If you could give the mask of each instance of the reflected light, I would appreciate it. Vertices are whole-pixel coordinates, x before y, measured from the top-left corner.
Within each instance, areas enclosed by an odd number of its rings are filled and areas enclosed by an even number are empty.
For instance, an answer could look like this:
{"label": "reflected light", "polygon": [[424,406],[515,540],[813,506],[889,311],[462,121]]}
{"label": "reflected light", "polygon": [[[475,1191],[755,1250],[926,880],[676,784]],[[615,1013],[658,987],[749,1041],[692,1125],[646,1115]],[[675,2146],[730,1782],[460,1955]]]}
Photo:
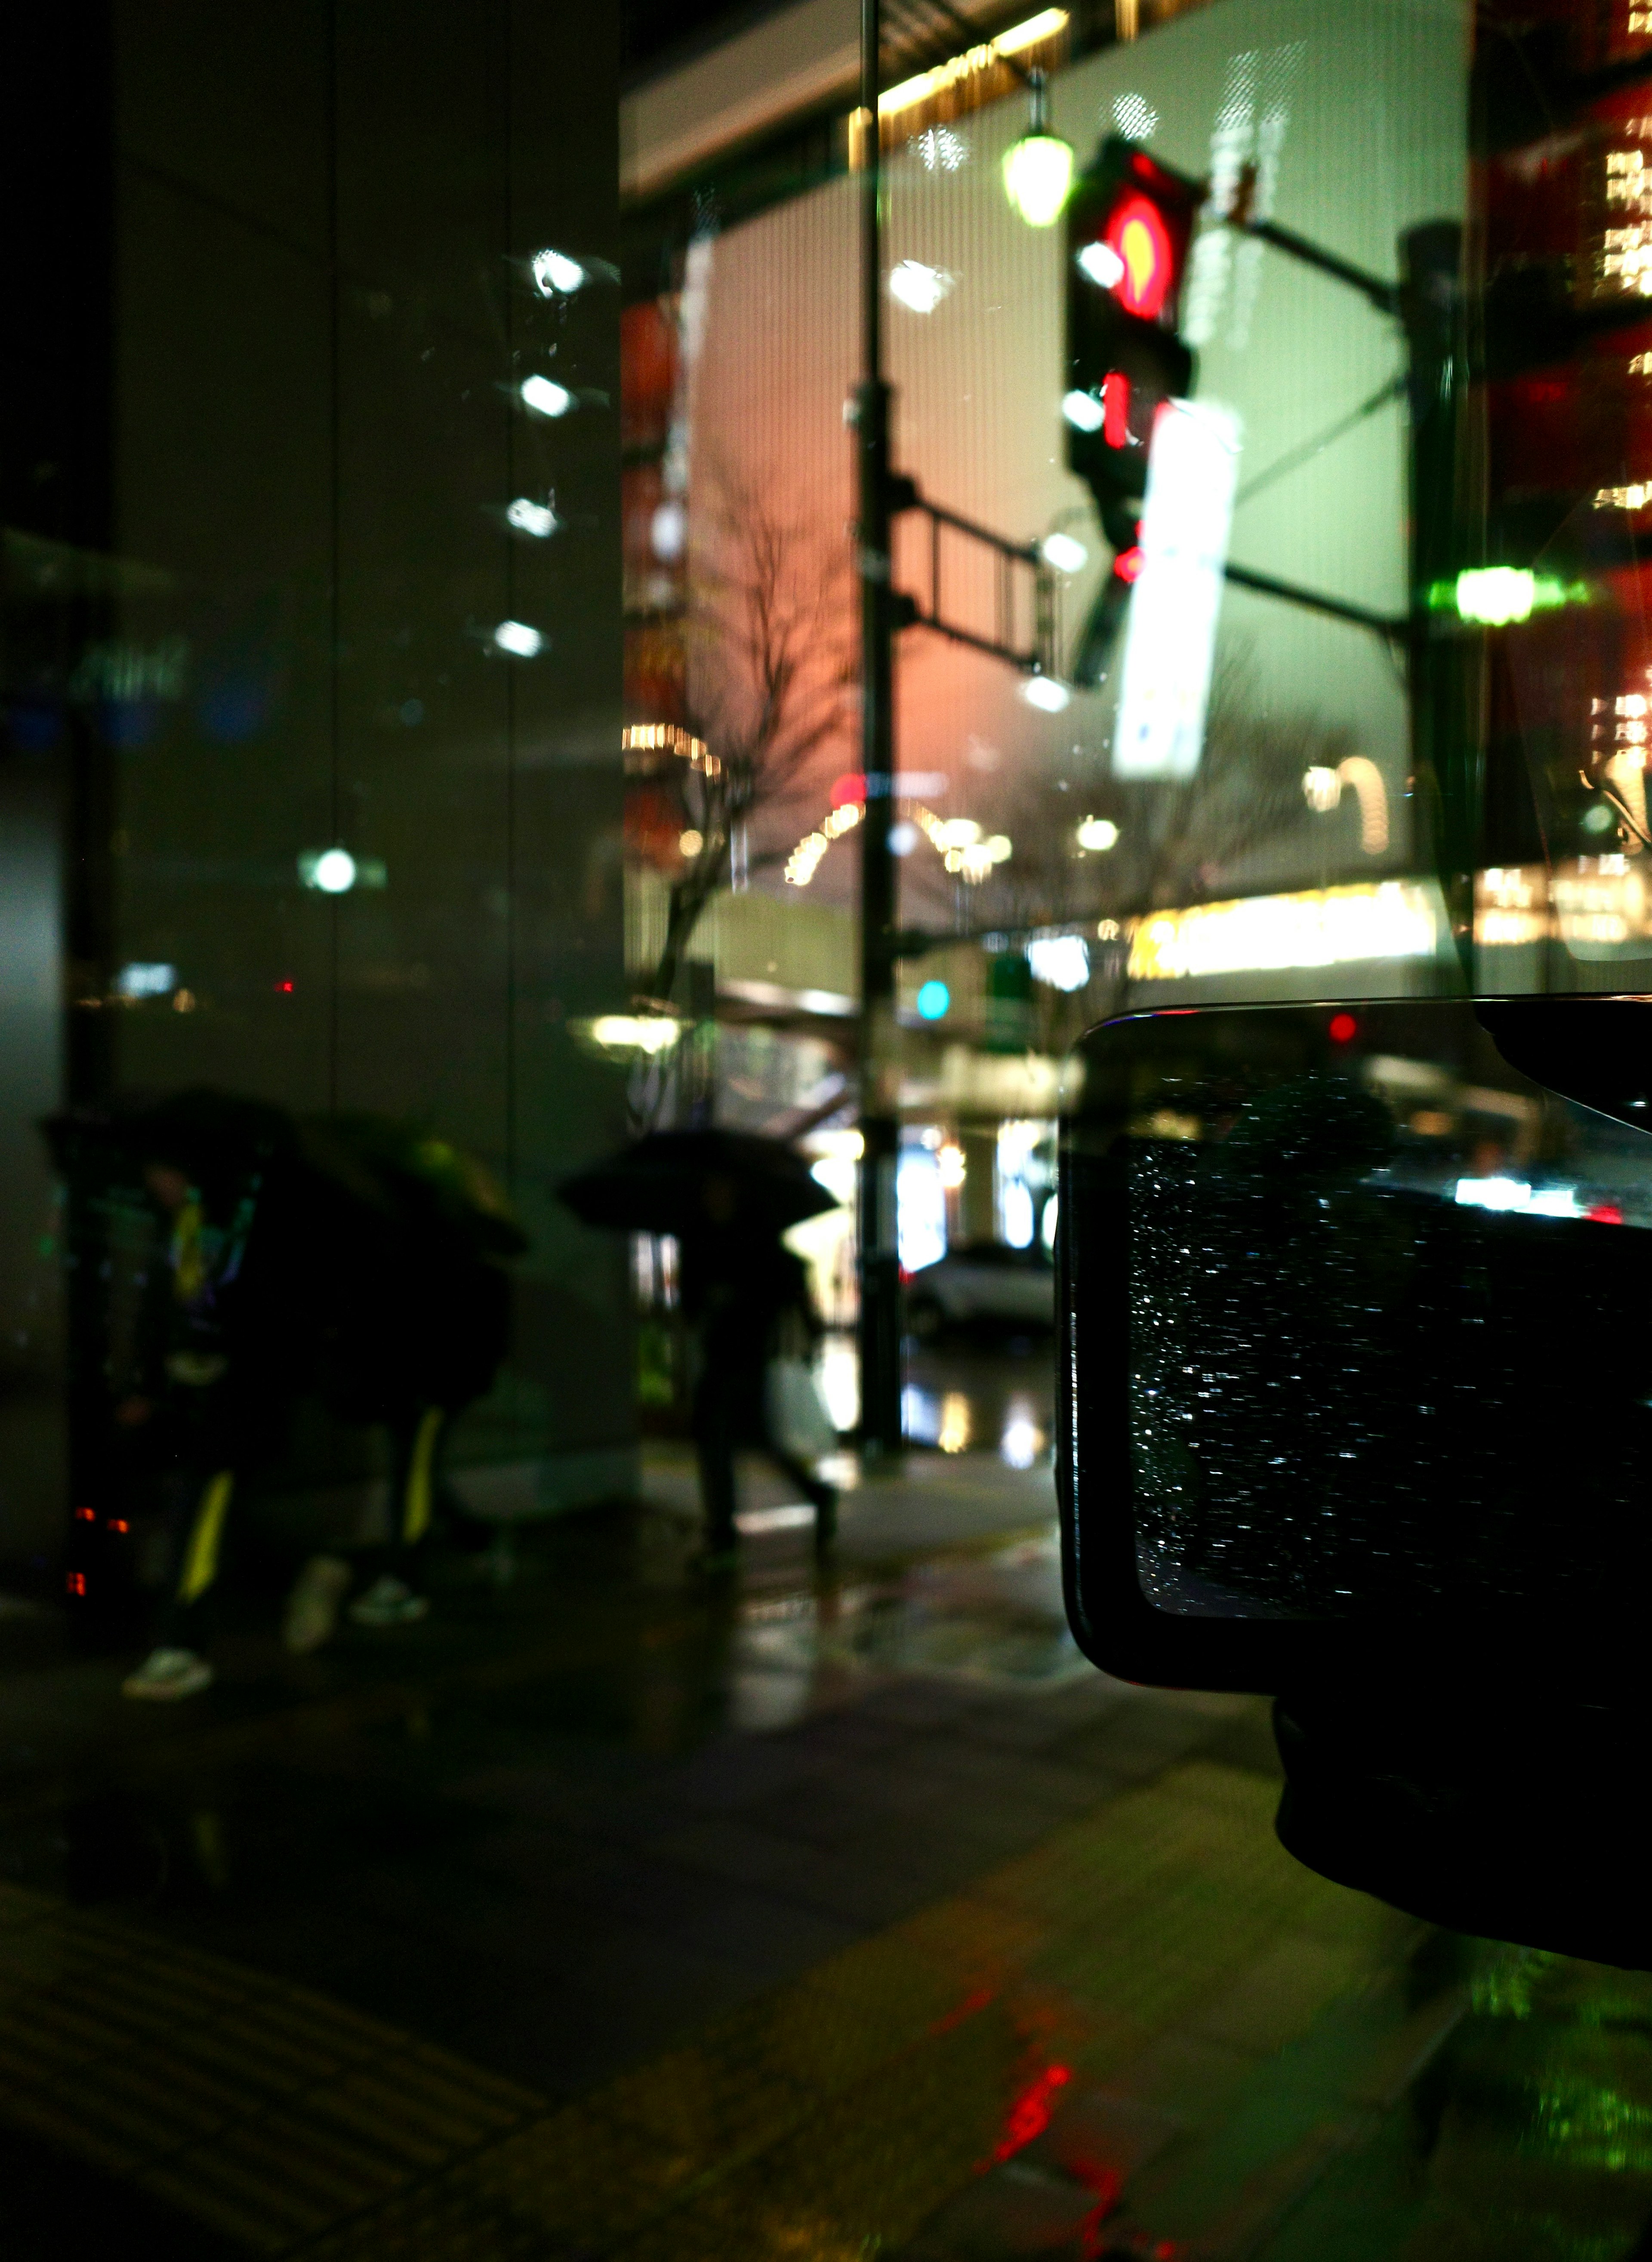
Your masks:
{"label": "reflected light", "polygon": [[1045,538],[1040,547],[1040,553],[1045,562],[1055,569],[1068,573],[1078,573],[1088,564],[1089,553],[1085,544],[1070,535],[1057,531]]}
{"label": "reflected light", "polygon": [[1079,847],[1088,852],[1103,853],[1112,850],[1119,838],[1119,827],[1110,820],[1087,816],[1077,827],[1076,838]]}
{"label": "reflected light", "polygon": [[703,849],[704,840],[702,833],[697,829],[690,827],[679,833],[679,853],[686,858],[698,857]]}
{"label": "reflected light", "polygon": [[297,860],[301,885],[327,894],[336,895],[347,892],[355,886],[358,875],[356,861],[349,852],[339,846],[324,851],[302,853]]}
{"label": "reflected light", "polygon": [[683,1024],[667,1016],[605,1015],[593,1018],[587,1026],[589,1037],[603,1050],[616,1053],[632,1052],[651,1056],[673,1048],[682,1034]]}
{"label": "reflected light", "polygon": [[1455,587],[1456,606],[1461,618],[1482,625],[1500,626],[1525,621],[1531,616],[1536,595],[1536,577],[1529,571],[1501,566],[1464,571],[1458,575]]}
{"label": "reflected light", "polygon": [[943,1187],[950,1191],[956,1191],[964,1185],[966,1174],[966,1162],[964,1150],[956,1144],[949,1143],[940,1146],[937,1157]]}
{"label": "reflected light", "polygon": [[687,522],[686,511],[681,502],[673,500],[661,503],[653,513],[650,523],[650,544],[654,555],[663,562],[673,563],[682,556],[686,542]]}
{"label": "reflected light", "polygon": [[492,642],[499,650],[516,658],[530,659],[538,655],[543,649],[545,639],[541,632],[528,624],[514,620],[506,620],[498,624],[492,631]]}
{"label": "reflected light", "polygon": [[950,1454],[967,1450],[972,1436],[971,1410],[968,1398],[962,1393],[948,1391],[944,1397],[937,1443],[942,1452]]}
{"label": "reflected light", "polygon": [[534,414],[549,418],[559,418],[573,406],[573,396],[564,386],[541,375],[533,375],[523,380],[519,389],[520,397],[525,407]]}
{"label": "reflected light", "polygon": [[171,963],[133,962],[121,968],[116,976],[114,985],[117,994],[128,999],[168,996],[176,989],[177,981],[176,969]]}
{"label": "reflected light", "polygon": [[586,278],[585,270],[579,263],[551,249],[544,249],[535,254],[530,265],[535,285],[542,296],[571,295],[580,288]]}
{"label": "reflected light", "polygon": [[1088,391],[1071,390],[1063,397],[1062,414],[1075,429],[1092,434],[1100,429],[1104,421],[1105,412],[1102,402]]}
{"label": "reflected light", "polygon": [[1012,1409],[1001,1434],[1000,1456],[1011,1467],[1028,1469],[1034,1465],[1043,1449],[1045,1439],[1041,1429],[1023,1408],[1017,1406]]}
{"label": "reflected light", "polygon": [[1073,933],[1034,938],[1027,944],[1026,957],[1034,981],[1065,992],[1073,992],[1081,988],[1088,982],[1090,970],[1088,945],[1082,937]]}
{"label": "reflected light", "polygon": [[1319,967],[1366,961],[1430,958],[1436,953],[1442,926],[1436,892],[1423,883],[1388,882],[1243,899],[1151,914],[1133,924],[1128,971],[1131,980],[1176,979],[1207,974]]}
{"label": "reflected light", "polygon": [[506,516],[509,524],[518,530],[537,539],[547,538],[556,531],[559,522],[554,510],[527,497],[517,497],[506,506]]}
{"label": "reflected light", "polygon": [[934,268],[916,260],[909,259],[900,261],[889,275],[888,286],[891,295],[909,310],[923,315],[933,312],[952,290],[956,277],[945,270]]}
{"label": "reflected light", "polygon": [[1037,227],[1050,227],[1059,218],[1068,198],[1075,162],[1072,145],[1058,135],[1035,131],[1024,135],[1006,152],[1002,167],[1005,192],[1013,208],[1028,225]]}
{"label": "reflected light", "polygon": [[1095,241],[1084,246],[1076,256],[1076,263],[1087,277],[1103,288],[1110,289],[1122,280],[1125,272],[1124,260],[1110,243]]}
{"label": "reflected light", "polygon": [[912,853],[920,837],[918,827],[911,819],[901,819],[891,828],[889,838],[890,853],[897,857],[903,857]]}
{"label": "reflected light", "polygon": [[1584,1214],[1574,1188],[1562,1186],[1537,1190],[1528,1183],[1499,1175],[1463,1178],[1455,1182],[1454,1200],[1460,1206],[1471,1206],[1490,1210],[1562,1218],[1575,1218]]}
{"label": "reflected light", "polygon": [[899,112],[930,99],[944,90],[995,65],[1002,54],[1017,53],[1051,40],[1066,28],[1068,19],[1066,11],[1051,7],[996,34],[989,43],[977,46],[940,65],[900,83],[879,95],[880,115]]}
{"label": "reflected light", "polygon": [[1070,704],[1071,692],[1066,685],[1049,676],[1033,675],[1023,685],[1022,695],[1026,702],[1045,712],[1053,714],[1062,712]]}

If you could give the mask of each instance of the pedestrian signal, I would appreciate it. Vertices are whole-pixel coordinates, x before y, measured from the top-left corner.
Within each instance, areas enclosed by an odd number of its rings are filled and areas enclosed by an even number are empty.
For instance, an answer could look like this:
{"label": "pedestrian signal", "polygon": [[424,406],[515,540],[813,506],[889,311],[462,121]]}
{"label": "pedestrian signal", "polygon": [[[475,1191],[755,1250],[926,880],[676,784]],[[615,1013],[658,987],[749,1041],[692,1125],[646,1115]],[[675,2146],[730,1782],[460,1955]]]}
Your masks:
{"label": "pedestrian signal", "polygon": [[1176,333],[1183,278],[1204,187],[1167,170],[1138,146],[1116,136],[1104,140],[1092,165],[1075,185],[1067,206],[1067,382],[1063,404],[1068,465],[1092,490],[1104,531],[1117,551],[1126,553],[1136,543],[1153,421],[1165,401],[1188,396],[1193,383],[1193,356]]}

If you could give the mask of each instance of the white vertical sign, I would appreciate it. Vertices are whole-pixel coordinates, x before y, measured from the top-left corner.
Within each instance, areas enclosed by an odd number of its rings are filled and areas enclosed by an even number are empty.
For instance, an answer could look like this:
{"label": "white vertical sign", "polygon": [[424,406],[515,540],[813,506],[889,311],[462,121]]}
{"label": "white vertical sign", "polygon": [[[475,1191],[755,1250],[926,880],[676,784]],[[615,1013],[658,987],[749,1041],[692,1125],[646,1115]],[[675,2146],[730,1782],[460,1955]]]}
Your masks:
{"label": "white vertical sign", "polygon": [[1159,412],[1152,439],[1140,539],[1142,563],[1131,597],[1113,757],[1114,774],[1134,779],[1185,779],[1196,774],[1200,763],[1240,447],[1240,424],[1234,412],[1217,405],[1173,401]]}

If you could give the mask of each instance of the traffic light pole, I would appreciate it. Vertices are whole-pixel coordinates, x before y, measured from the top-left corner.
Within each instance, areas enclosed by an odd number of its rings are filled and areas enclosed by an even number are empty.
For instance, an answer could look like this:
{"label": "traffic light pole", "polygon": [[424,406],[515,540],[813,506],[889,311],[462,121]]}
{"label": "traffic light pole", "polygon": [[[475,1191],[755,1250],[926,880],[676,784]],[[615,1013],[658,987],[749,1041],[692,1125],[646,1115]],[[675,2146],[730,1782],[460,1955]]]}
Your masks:
{"label": "traffic light pole", "polygon": [[860,1432],[863,1459],[873,1466],[897,1459],[901,1450],[901,1328],[896,1213],[896,1178],[899,1151],[899,1064],[895,1026],[896,868],[890,844],[894,803],[893,652],[894,621],[890,533],[889,388],[883,376],[881,329],[880,0],[861,0],[860,265],[863,364],[857,400],[858,516],[858,565],[861,590],[863,819],[860,833],[861,934],[859,1274]]}

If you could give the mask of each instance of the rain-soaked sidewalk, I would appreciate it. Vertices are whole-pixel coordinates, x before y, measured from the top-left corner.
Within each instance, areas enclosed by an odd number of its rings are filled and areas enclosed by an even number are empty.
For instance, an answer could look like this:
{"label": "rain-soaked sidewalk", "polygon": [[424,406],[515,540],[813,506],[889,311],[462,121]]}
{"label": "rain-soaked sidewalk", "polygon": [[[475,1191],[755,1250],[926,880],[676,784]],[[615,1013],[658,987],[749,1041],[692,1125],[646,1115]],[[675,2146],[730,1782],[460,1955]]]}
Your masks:
{"label": "rain-soaked sidewalk", "polygon": [[118,1701],[119,1660],[74,1657],[43,1614],[0,1617],[0,2149],[11,2258],[90,2250],[172,2256],[785,2258],[789,2262],[1048,2256],[1498,2258],[1629,2255],[1652,2205],[1652,1990],[1643,1979],[1455,1941],[1313,1877],[1275,1844],[1273,1748],[1259,1700],[1127,1689],[1084,1665],[1062,1625],[1047,1464],[1020,1471],[989,1455],[914,1456],[906,1475],[849,1496],[835,1564],[821,1573],[794,1503],[754,1482],[741,1574],[714,1585],[695,1572],[690,1471],[671,1452],[654,1457],[643,1505],[566,1521],[525,1538],[509,1583],[453,1560],[425,1626],[348,1636],[316,1660],[285,1658],[250,1596],[210,1697],[162,1715]]}

